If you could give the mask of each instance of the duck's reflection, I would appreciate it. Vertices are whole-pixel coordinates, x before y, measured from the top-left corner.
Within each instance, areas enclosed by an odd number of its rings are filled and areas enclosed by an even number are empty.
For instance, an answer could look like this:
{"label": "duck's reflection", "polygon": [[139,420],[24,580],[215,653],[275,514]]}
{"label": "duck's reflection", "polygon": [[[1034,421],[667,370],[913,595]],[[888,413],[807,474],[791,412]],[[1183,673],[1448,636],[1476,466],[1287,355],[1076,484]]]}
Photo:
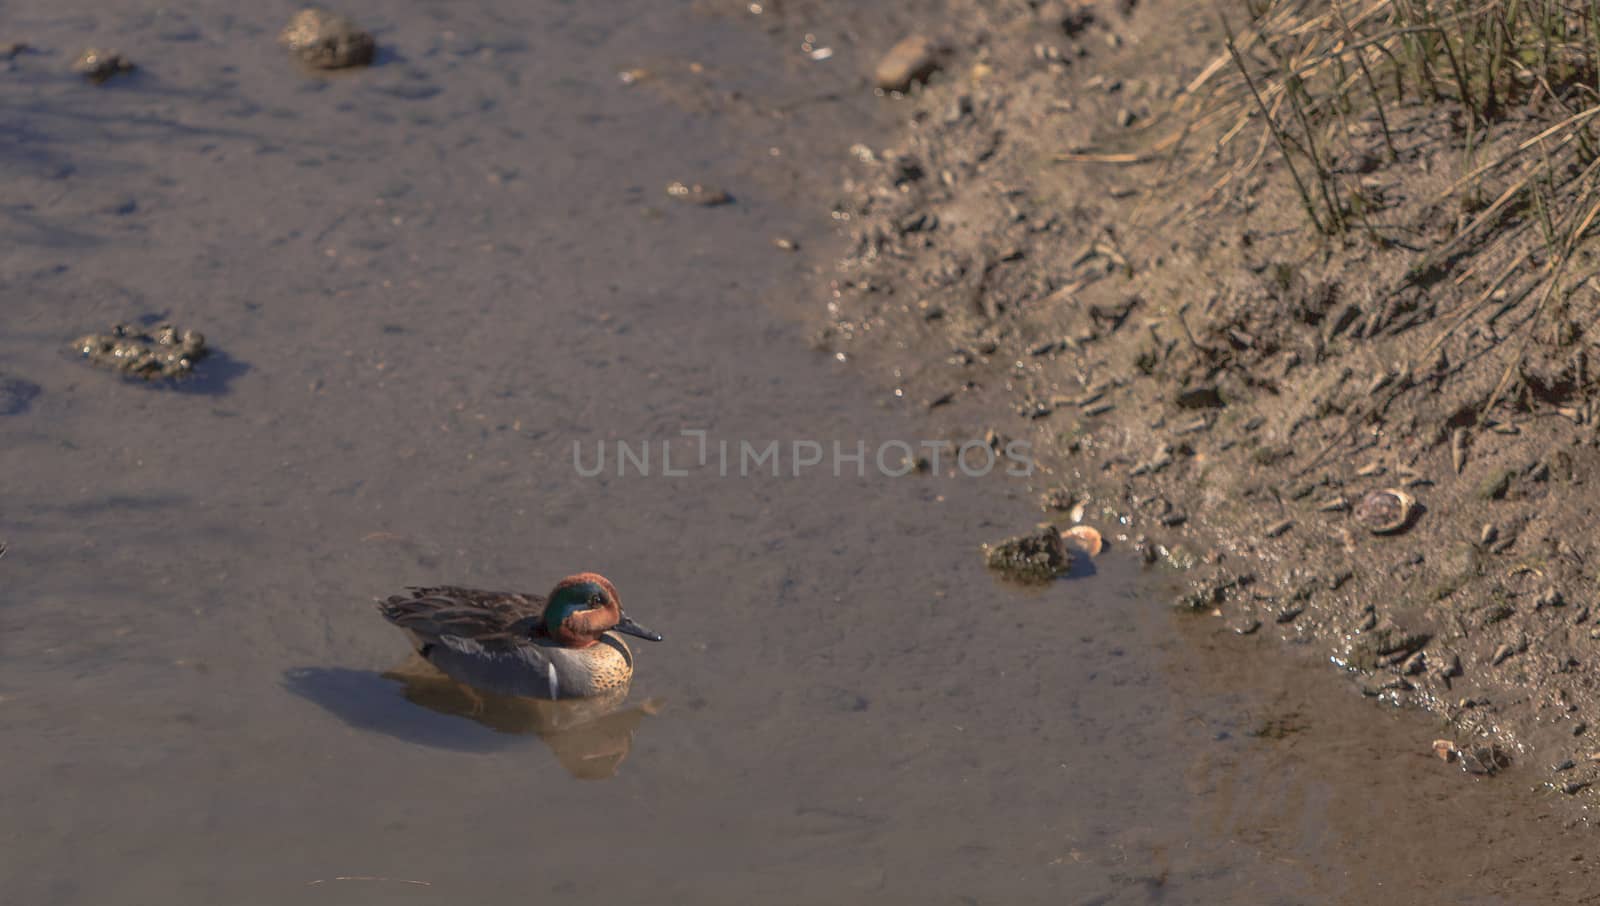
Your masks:
{"label": "duck's reflection", "polygon": [[623,709],[628,693],[627,685],[601,697],[553,701],[497,695],[467,687],[444,675],[421,657],[413,653],[407,660],[382,674],[383,678],[401,683],[406,700],[440,714],[465,717],[499,733],[538,735],[575,779],[597,780],[613,777],[631,750],[633,732],[645,718],[660,712],[663,702],[653,698]]}

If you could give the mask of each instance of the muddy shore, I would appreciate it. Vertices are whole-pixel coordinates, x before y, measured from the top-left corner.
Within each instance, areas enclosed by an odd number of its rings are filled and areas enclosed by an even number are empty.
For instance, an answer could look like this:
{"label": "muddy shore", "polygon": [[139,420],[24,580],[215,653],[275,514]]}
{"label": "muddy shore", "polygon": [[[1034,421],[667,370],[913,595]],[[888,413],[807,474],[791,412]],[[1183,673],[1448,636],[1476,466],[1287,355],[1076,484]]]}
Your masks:
{"label": "muddy shore", "polygon": [[833,211],[852,247],[823,290],[829,322],[817,344],[862,366],[906,405],[930,411],[957,438],[983,432],[1030,442],[1039,459],[1040,518],[1066,526],[1077,513],[1185,583],[1172,603],[1241,633],[1288,643],[1348,674],[1368,697],[1437,714],[1440,736],[1467,752],[1492,747],[1536,768],[1548,789],[1591,801],[1600,766],[1592,730],[1600,719],[1594,587],[1598,551],[1583,527],[1595,524],[1599,434],[1588,401],[1594,383],[1582,313],[1592,309],[1595,287],[1578,285],[1546,311],[1531,279],[1551,262],[1536,249],[1492,247],[1452,271],[1430,254],[1457,243],[1466,216],[1435,200],[1459,176],[1462,144],[1476,140],[1490,159],[1548,109],[1540,108],[1483,135],[1467,136],[1451,113],[1420,101],[1392,105],[1381,128],[1372,111],[1351,113],[1329,168],[1378,204],[1385,226],[1332,238],[1312,231],[1287,170],[1252,139],[1254,158],[1163,154],[1195,85],[1228,62],[1216,9],[1191,2],[972,4],[955,0],[907,17],[878,37],[884,49],[912,31],[937,36],[943,57],[927,82],[884,98],[901,122],[897,139],[882,148],[858,147]]}

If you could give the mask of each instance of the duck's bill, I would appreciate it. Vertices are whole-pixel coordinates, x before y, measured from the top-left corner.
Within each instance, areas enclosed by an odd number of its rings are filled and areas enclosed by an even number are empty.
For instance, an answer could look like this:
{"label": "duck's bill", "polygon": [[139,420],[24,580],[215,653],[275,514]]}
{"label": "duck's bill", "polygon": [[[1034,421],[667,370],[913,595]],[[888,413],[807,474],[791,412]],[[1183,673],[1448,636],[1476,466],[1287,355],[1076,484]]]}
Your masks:
{"label": "duck's bill", "polygon": [[636,637],[655,642],[659,642],[664,639],[661,635],[639,624],[624,614],[617,625],[613,627],[614,631],[625,633]]}

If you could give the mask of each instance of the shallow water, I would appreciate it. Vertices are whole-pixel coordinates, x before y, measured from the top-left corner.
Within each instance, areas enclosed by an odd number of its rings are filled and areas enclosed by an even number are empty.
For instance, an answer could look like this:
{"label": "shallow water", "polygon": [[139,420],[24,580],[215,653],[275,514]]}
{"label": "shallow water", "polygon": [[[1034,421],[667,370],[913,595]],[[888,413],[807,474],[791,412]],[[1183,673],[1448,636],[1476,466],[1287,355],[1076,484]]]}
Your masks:
{"label": "shallow water", "polygon": [[[29,2],[9,6],[8,34],[38,47],[0,75],[1,378],[35,386],[0,411],[0,728],[0,883],[22,903],[494,902],[513,896],[564,902],[1354,903],[1382,895],[1473,903],[1577,902],[1592,892],[1581,831],[1521,773],[1476,783],[1427,754],[1434,731],[1421,717],[1385,713],[1258,637],[1239,639],[1166,609],[1155,579],[1114,550],[1079,577],[1031,594],[993,582],[973,543],[1028,527],[1039,517],[1029,483],[1010,477],[719,476],[715,461],[684,476],[580,476],[572,446],[671,441],[675,468],[693,464],[694,439],[867,444],[940,437],[938,424],[877,404],[848,368],[809,350],[806,326],[781,316],[816,302],[815,249],[826,249],[831,227],[799,160],[857,141],[836,124],[870,127],[872,100],[812,103],[865,65],[848,41],[816,76],[750,23],[677,3],[349,5],[387,48],[373,70],[324,80],[299,74],[271,41],[289,9]],[[406,584],[448,581],[539,590],[581,568],[614,578],[631,614],[668,637],[639,645],[633,707],[579,733],[529,734],[550,716],[507,715],[385,677],[407,654],[370,602]],[[142,316],[205,330],[220,355],[177,393],[124,382],[65,353],[70,337]],[[133,77],[90,89],[64,63],[89,43],[118,46],[144,67]],[[670,180],[721,182],[738,203],[703,209],[666,198]],[[625,88],[615,73],[643,64],[655,77]],[[776,251],[775,235],[798,238],[805,254]]]}

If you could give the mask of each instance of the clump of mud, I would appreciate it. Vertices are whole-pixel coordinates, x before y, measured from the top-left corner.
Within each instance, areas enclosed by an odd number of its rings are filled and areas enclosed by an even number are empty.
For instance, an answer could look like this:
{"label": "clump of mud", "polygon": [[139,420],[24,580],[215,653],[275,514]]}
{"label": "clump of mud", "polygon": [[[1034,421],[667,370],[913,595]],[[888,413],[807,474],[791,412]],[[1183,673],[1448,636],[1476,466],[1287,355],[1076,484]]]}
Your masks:
{"label": "clump of mud", "polygon": [[986,544],[981,547],[988,567],[1009,580],[1030,584],[1042,584],[1067,574],[1072,567],[1074,556],[1058,529],[1053,526],[1047,526],[1036,533],[1014,537],[992,544]]}
{"label": "clump of mud", "polygon": [[375,55],[376,43],[373,37],[346,17],[318,8],[307,8],[297,12],[279,36],[279,41],[308,66],[319,69],[337,69],[364,66],[371,63]]}
{"label": "clump of mud", "polygon": [[925,81],[940,68],[939,47],[934,40],[922,35],[910,35],[894,45],[879,62],[874,73],[875,82],[881,90],[888,92],[906,92],[912,84]]}
{"label": "clump of mud", "polygon": [[86,335],[74,341],[73,347],[93,363],[148,380],[185,377],[191,374],[196,363],[205,357],[207,350],[204,336],[196,331],[182,330],[171,324],[160,325],[151,333],[126,324],[117,324],[107,333]]}
{"label": "clump of mud", "polygon": [[117,75],[131,72],[137,67],[118,51],[98,48],[90,48],[79,55],[72,64],[72,70],[94,84],[101,84]]}
{"label": "clump of mud", "polygon": [[675,180],[666,187],[666,194],[675,200],[688,204],[706,207],[714,207],[732,203],[733,197],[727,191],[716,185],[695,183],[690,184]]}

